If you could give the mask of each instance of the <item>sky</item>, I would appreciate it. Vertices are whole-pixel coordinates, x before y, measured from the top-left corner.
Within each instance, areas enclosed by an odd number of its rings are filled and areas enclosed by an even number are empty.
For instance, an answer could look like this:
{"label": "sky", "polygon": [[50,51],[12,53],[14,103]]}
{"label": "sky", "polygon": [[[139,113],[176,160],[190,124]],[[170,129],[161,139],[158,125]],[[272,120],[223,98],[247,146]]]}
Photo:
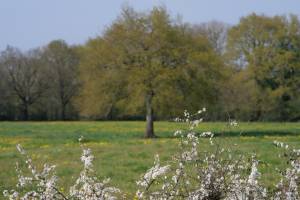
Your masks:
{"label": "sky", "polygon": [[164,5],[173,16],[182,15],[183,21],[193,23],[200,23],[214,20],[221,21],[232,25],[238,23],[240,18],[254,12],[258,14],[265,14],[270,16],[277,15],[283,15],[292,13],[300,16],[300,0],[125,0],[28,0],[0,0],[0,51],[5,49],[7,45],[17,47],[24,51],[44,45],[55,39],[62,39],[71,44],[82,44],[89,39],[101,34],[105,28],[111,24],[119,14],[123,5],[129,5],[139,11],[147,11],[156,5]]}

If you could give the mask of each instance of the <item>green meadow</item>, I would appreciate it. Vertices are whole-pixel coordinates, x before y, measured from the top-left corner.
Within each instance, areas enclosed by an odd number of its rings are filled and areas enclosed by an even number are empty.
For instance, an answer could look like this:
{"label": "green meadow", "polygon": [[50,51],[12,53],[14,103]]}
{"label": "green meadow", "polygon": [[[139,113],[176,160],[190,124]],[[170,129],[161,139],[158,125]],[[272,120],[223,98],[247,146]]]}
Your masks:
{"label": "green meadow", "polygon": [[[164,163],[171,159],[172,155],[177,152],[179,140],[173,136],[174,131],[185,128],[184,124],[172,122],[155,122],[155,130],[158,138],[154,139],[144,139],[143,134],[145,126],[145,122],[0,122],[0,190],[9,189],[13,188],[16,183],[15,163],[22,160],[22,156],[20,156],[16,149],[16,144],[22,144],[37,166],[41,167],[43,163],[55,164],[57,173],[60,178],[59,182],[62,189],[66,189],[73,184],[82,168],[80,160],[81,150],[78,140],[79,136],[84,136],[86,146],[92,149],[95,158],[94,165],[97,175],[101,178],[110,177],[112,184],[118,187],[130,196],[135,192],[136,188],[135,182],[153,163],[153,158],[155,154],[159,154],[162,161]],[[235,152],[242,153],[247,155],[256,154],[258,159],[262,161],[260,165],[260,170],[263,174],[262,178],[265,183],[272,187],[271,183],[278,179],[276,168],[281,168],[286,164],[284,160],[277,155],[283,151],[275,147],[272,143],[275,140],[284,142],[296,148],[300,148],[300,123],[240,123],[238,127],[230,127],[225,123],[216,123],[201,123],[196,132],[211,131],[216,134],[215,144],[216,143],[224,148],[231,148]],[[201,139],[201,148],[206,151],[211,148],[207,139]]]}

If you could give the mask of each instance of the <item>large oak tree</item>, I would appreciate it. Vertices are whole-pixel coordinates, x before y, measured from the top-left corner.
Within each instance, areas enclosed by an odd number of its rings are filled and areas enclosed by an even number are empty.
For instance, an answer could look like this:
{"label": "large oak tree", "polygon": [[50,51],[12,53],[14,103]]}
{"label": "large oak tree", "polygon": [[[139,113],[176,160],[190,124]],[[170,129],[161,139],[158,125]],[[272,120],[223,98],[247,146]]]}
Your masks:
{"label": "large oak tree", "polygon": [[169,113],[178,113],[188,106],[198,108],[213,99],[217,80],[220,75],[221,62],[214,52],[208,40],[201,35],[194,35],[190,27],[176,20],[172,19],[164,8],[156,7],[148,13],[139,13],[129,8],[125,8],[120,16],[105,32],[102,36],[91,40],[82,48],[81,75],[83,82],[83,87],[80,100],[80,108],[83,114],[90,115],[96,115],[103,112],[106,116],[121,109],[124,113],[137,112],[144,112],[146,116],[146,125],[145,138],[155,137],[153,124],[154,118],[154,111],[158,113],[167,109]]}

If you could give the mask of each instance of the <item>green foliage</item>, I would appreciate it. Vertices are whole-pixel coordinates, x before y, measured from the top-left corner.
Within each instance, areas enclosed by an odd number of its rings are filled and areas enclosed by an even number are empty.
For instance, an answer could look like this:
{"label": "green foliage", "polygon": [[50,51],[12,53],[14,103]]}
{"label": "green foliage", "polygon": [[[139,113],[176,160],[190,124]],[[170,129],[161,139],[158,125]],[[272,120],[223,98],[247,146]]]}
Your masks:
{"label": "green foliage", "polygon": [[300,121],[300,21],[296,15],[284,16],[269,16],[253,14],[243,17],[238,24],[231,27],[221,22],[213,22],[191,25],[171,16],[165,7],[155,7],[147,12],[138,12],[129,7],[124,7],[118,18],[99,36],[88,40],[85,44],[78,46],[71,46],[60,40],[54,40],[44,47],[25,52],[10,47],[1,53],[0,60],[0,120],[20,120],[29,118],[33,120],[96,119],[133,119],[140,120],[146,118],[151,119],[164,120],[176,117],[185,110],[196,110],[206,107],[211,112],[205,117],[209,120],[225,120],[229,117],[245,121]]}
{"label": "green foliage", "polygon": [[269,119],[274,120],[295,120],[299,119],[299,109],[298,107],[300,99],[299,93],[300,83],[300,56],[299,52],[300,46],[300,22],[296,16],[285,17],[277,16],[273,17],[261,16],[253,14],[241,19],[240,23],[232,28],[229,32],[228,39],[228,55],[231,59],[232,63],[236,63],[239,69],[245,72],[255,81],[257,93],[256,100],[257,108],[256,115],[253,120]]}
{"label": "green foliage", "polygon": [[185,109],[193,109],[211,105],[217,102],[216,96],[218,83],[222,74],[222,62],[212,48],[208,40],[201,35],[194,35],[184,24],[172,19],[164,8],[158,7],[147,13],[139,13],[129,8],[125,8],[120,16],[106,31],[103,36],[90,40],[83,49],[81,64],[81,76],[84,83],[80,99],[79,97],[80,107],[83,115],[106,117],[110,115],[117,117],[129,115],[142,115],[145,111],[145,101],[149,95],[153,100],[153,107],[158,118],[167,118],[176,116]]}

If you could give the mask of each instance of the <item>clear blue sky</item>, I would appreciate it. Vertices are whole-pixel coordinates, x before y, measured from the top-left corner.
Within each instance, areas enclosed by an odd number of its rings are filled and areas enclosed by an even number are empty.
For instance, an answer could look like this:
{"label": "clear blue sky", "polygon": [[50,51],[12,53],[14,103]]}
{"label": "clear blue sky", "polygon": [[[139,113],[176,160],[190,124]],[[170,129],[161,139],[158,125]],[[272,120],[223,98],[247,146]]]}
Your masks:
{"label": "clear blue sky", "polygon": [[123,4],[126,3],[138,10],[145,11],[150,9],[155,5],[165,5],[172,15],[180,14],[184,21],[195,23],[217,20],[232,24],[238,23],[240,17],[255,12],[259,14],[275,15],[279,15],[292,13],[300,15],[300,0],[201,0],[126,0],[48,0],[0,0],[0,50],[4,50],[7,45],[11,45],[26,50],[43,45],[54,39],[63,39],[70,44],[78,44],[83,43],[89,38],[101,34],[103,28],[111,23],[118,15]]}

